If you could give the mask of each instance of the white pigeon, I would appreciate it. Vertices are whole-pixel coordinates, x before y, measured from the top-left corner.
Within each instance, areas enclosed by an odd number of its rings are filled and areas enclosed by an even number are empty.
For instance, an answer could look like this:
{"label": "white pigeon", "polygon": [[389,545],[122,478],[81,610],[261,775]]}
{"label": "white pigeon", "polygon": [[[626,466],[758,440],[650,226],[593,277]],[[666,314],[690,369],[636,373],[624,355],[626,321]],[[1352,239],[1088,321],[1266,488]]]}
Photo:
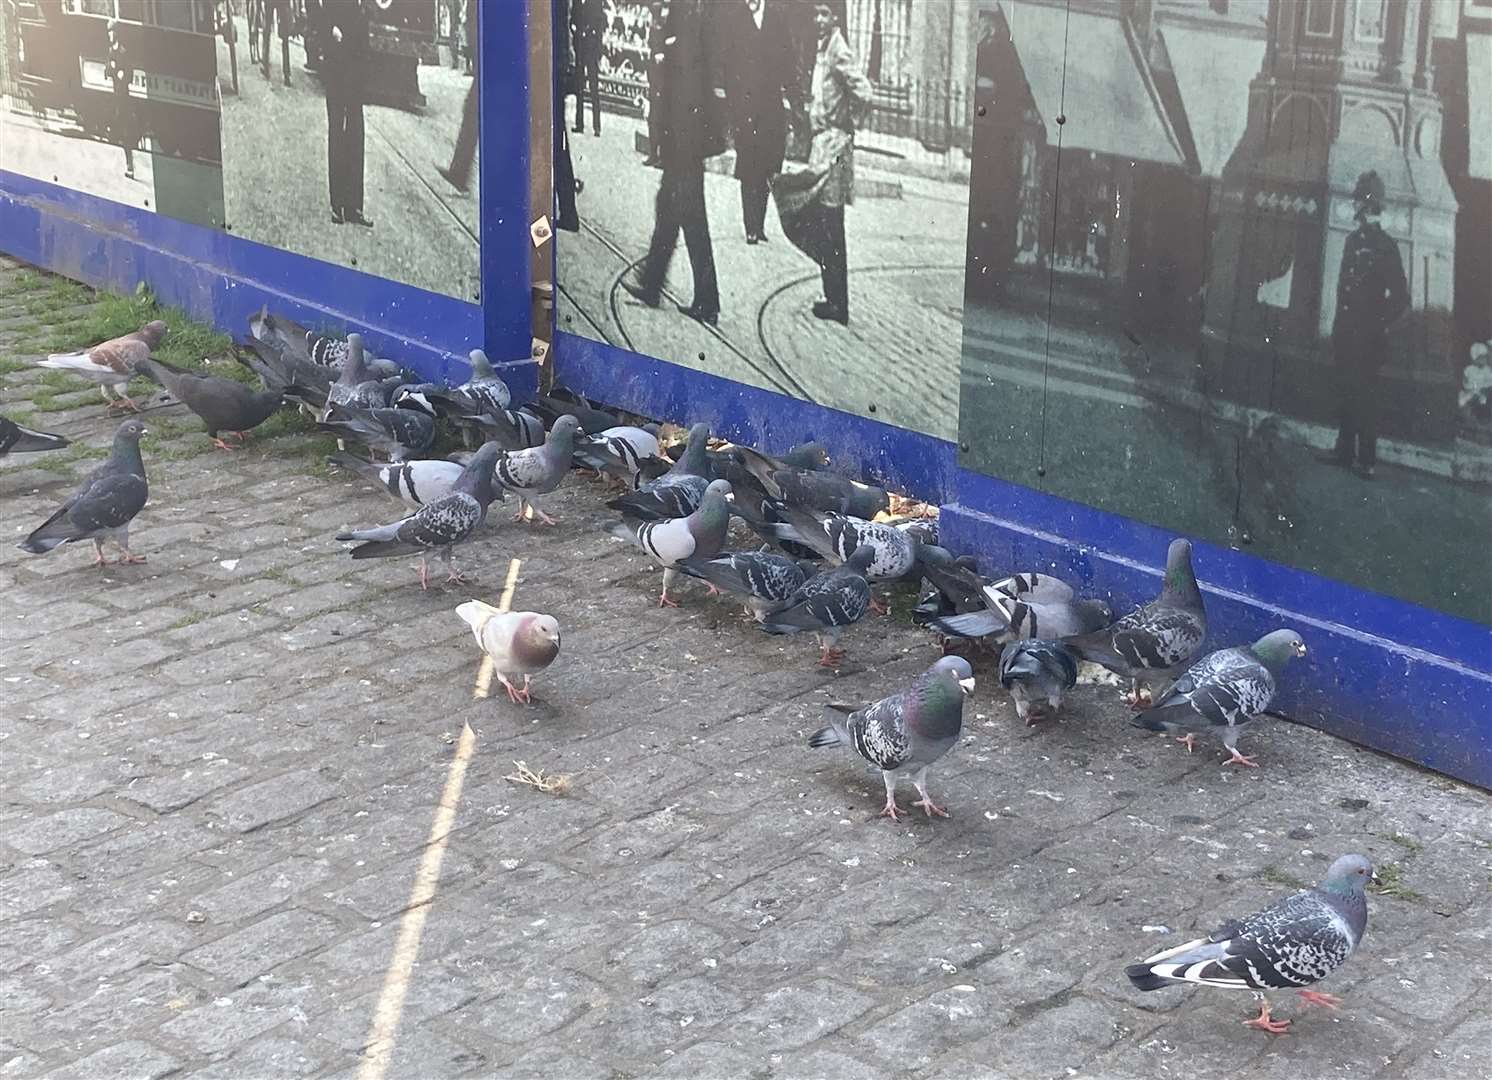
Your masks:
{"label": "white pigeon", "polygon": [[[492,661],[498,679],[506,689],[511,702],[530,702],[530,681],[532,675],[547,668],[559,654],[561,640],[558,622],[552,616],[529,611],[504,611],[478,600],[471,600],[458,606],[455,611],[470,627],[480,647]],[[521,674],[523,681],[521,689],[514,686],[512,680]]]}

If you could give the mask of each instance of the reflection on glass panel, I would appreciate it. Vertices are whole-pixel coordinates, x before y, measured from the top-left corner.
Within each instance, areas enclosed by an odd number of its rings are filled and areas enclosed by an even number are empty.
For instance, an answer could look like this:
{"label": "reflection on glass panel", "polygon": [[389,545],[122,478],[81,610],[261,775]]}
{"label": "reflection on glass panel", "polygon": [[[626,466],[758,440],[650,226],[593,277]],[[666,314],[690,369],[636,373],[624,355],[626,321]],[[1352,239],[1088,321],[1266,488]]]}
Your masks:
{"label": "reflection on glass panel", "polygon": [[[1436,42],[1425,63],[1444,62],[1431,91],[1414,91],[1415,65],[1377,64],[1429,39],[1429,9],[1415,4],[1391,21],[1374,2],[1384,42],[1351,64],[1341,55],[1359,40],[1323,46],[1312,29],[1331,28],[1328,3],[1311,4],[1297,25],[1295,4],[1270,3],[1266,26],[1256,5],[1228,5],[1199,20],[1182,5],[1155,5],[1152,26],[1127,25],[1131,9],[1068,6],[1047,0],[984,2],[987,27],[977,48],[977,92],[960,411],[961,458],[968,468],[1492,624],[1492,328],[1492,254],[1485,241],[1492,218],[1492,180],[1476,161],[1468,118],[1492,110],[1488,84],[1458,58],[1457,41]],[[1408,139],[1388,120],[1409,96],[1415,105]],[[1130,46],[1163,39],[1164,53]]]}

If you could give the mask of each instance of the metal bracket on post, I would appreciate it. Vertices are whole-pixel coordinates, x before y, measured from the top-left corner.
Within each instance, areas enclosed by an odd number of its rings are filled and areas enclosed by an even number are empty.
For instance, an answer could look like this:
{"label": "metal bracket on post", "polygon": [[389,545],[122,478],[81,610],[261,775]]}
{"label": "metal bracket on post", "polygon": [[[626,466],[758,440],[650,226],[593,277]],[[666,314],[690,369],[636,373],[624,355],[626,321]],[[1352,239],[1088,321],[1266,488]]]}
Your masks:
{"label": "metal bracket on post", "polygon": [[547,393],[553,384],[552,344],[554,340],[554,232],[551,219],[553,204],[553,114],[552,87],[553,53],[551,0],[528,0],[530,179],[529,183],[530,231],[532,356],[539,365],[538,382],[541,393]]}

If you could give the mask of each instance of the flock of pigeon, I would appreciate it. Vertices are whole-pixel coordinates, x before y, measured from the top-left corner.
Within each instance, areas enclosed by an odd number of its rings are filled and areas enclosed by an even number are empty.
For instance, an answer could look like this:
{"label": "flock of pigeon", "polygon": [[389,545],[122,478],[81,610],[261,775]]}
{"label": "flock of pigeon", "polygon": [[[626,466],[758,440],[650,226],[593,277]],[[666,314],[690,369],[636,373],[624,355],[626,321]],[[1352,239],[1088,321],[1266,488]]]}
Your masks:
{"label": "flock of pigeon", "polygon": [[[515,496],[518,520],[554,521],[537,503],[580,467],[623,489],[606,504],[621,515],[610,530],[664,569],[659,605],[678,606],[669,593],[683,574],[740,599],[748,616],[767,634],[816,633],[824,667],[842,660],[841,635],[881,606],[871,587],[903,580],[921,583],[914,619],[945,637],[999,643],[999,679],[1028,725],[1057,712],[1086,660],[1128,679],[1136,726],[1173,733],[1192,750],[1195,731],[1219,731],[1231,764],[1258,767],[1235,746],[1241,728],[1268,709],[1282,668],[1306,646],[1294,630],[1278,629],[1255,642],[1198,656],[1206,634],[1206,615],[1187,540],[1171,542],[1160,595],[1117,621],[1102,600],[1078,598],[1071,585],[1033,572],[992,580],[938,544],[937,522],[929,518],[890,519],[888,492],[829,472],[823,448],[811,443],[776,458],[742,446],[710,447],[708,427],[696,423],[681,450],[661,446],[656,426],[637,426],[577,396],[558,390],[518,409],[481,350],[471,351],[472,377],[455,388],[416,381],[393,362],[369,356],[359,336],[329,338],[261,310],[234,355],[260,377],[264,388],[167,364],[149,355],[167,333],[160,321],[87,350],[39,361],[98,382],[111,409],[138,409],[124,391],[132,375],[148,376],[202,420],[215,446],[231,450],[286,402],[312,410],[342,448],[330,461],[375,483],[411,509],[395,522],[338,534],[356,560],[418,554],[421,586],[430,586],[426,555],[440,555],[451,582],[461,582],[452,549],[479,534],[492,502]],[[1263,1003],[1252,1026],[1280,1033],[1290,1022],[1272,1019],[1264,989],[1299,989],[1308,1002],[1335,1006],[1337,999],[1305,989],[1345,962],[1363,935],[1370,864],[1360,854],[1338,858],[1321,884],[1125,970],[1141,991],[1177,983],[1253,989]],[[882,772],[886,790],[882,815],[897,820],[896,782],[910,776],[926,816],[949,816],[927,793],[927,771],[960,740],[964,700],[975,687],[971,664],[959,655],[944,655],[908,687],[864,708],[833,707],[832,721],[811,736],[810,747],[849,746]],[[40,555],[68,542],[91,540],[103,565],[105,540],[118,545],[124,562],[144,561],[128,549],[128,528],[149,495],[139,442],[147,426],[135,416],[120,425],[109,457],[19,547]],[[549,614],[506,611],[472,600],[457,607],[514,702],[529,701],[530,681],[560,653],[560,627]],[[0,419],[0,454],[50,450],[68,441]],[[761,540],[760,550],[726,551],[733,517]],[[476,449],[430,458],[443,425]],[[361,444],[367,457],[347,453],[346,443]]]}

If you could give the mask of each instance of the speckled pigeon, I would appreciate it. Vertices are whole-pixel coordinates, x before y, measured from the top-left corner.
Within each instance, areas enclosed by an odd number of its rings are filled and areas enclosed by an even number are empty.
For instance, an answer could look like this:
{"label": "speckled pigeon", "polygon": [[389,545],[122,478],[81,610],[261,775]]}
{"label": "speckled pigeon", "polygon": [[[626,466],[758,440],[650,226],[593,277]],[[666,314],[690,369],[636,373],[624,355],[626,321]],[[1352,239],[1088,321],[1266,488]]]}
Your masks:
{"label": "speckled pigeon", "polygon": [[437,431],[434,417],[413,408],[362,408],[329,403],[325,418],[316,426],[337,435],[339,439],[361,442],[371,450],[383,453],[392,461],[402,461],[420,457],[434,445]]}
{"label": "speckled pigeon", "polygon": [[138,370],[140,362],[148,357],[167,335],[168,327],[164,321],[156,320],[144,324],[140,330],[111,339],[77,352],[52,354],[36,362],[39,367],[70,372],[100,384],[101,393],[111,410],[122,407],[138,411],[138,407],[125,393],[128,382]]}
{"label": "speckled pigeon", "polygon": [[815,748],[846,744],[882,771],[886,800],[880,815],[896,820],[901,810],[894,799],[897,775],[910,773],[921,799],[912,805],[923,809],[927,816],[949,817],[947,811],[933,802],[926,788],[927,769],[957,744],[961,731],[964,699],[973,692],[975,682],[970,664],[962,657],[950,656],[938,660],[906,689],[858,710],[848,706],[829,705],[838,715],[811,736],[809,746]]}
{"label": "speckled pigeon", "polygon": [[439,551],[448,568],[448,582],[464,580],[452,564],[452,548],[472,536],[485,519],[488,507],[494,497],[493,470],[499,451],[494,444],[484,444],[471,459],[449,493],[424,505],[412,515],[389,525],[337,534],[336,540],[362,542],[351,551],[353,559],[382,558],[417,552],[421,554],[420,575],[422,588],[428,588],[427,552]]}
{"label": "speckled pigeon", "polygon": [[1100,629],[1112,622],[1112,613],[1107,604],[1097,599],[1077,599],[1070,585],[1054,577],[1035,573],[1023,573],[984,585],[980,589],[983,606],[977,610],[928,619],[927,626],[953,637],[976,638],[994,636],[1002,642],[1025,638],[1058,638]]}
{"label": "speckled pigeon", "polygon": [[281,389],[286,398],[318,411],[325,408],[332,377],[328,370],[280,348],[277,340],[265,341],[250,337],[248,342],[233,347],[233,356],[243,365],[260,377],[267,389]]}
{"label": "speckled pigeon", "polygon": [[691,558],[680,561],[677,566],[680,571],[706,581],[718,589],[744,597],[746,601],[745,611],[757,621],[762,621],[767,613],[779,607],[818,571],[816,565],[805,560],[795,560],[766,550],[757,552],[733,552],[720,554],[710,558]]}
{"label": "speckled pigeon", "polygon": [[1260,716],[1272,701],[1280,673],[1292,658],[1306,655],[1306,646],[1298,633],[1287,628],[1271,632],[1251,645],[1213,651],[1191,666],[1151,707],[1131,718],[1134,725],[1154,731],[1185,732],[1178,740],[1193,749],[1194,731],[1221,729],[1223,742],[1231,756],[1227,763],[1258,767],[1253,757],[1241,754],[1235,746],[1242,726]]}
{"label": "speckled pigeon", "polygon": [[494,415],[504,412],[511,402],[511,392],[505,383],[495,372],[485,353],[480,349],[472,349],[469,354],[472,373],[470,378],[458,386],[450,388],[436,386],[429,389],[428,396],[443,417],[460,420],[471,420],[486,415]]}
{"label": "speckled pigeon", "polygon": [[65,543],[91,539],[95,547],[95,565],[105,565],[103,542],[110,539],[122,550],[121,563],[146,562],[146,556],[131,553],[128,546],[128,526],[148,500],[148,486],[138,441],[148,430],[140,419],[128,419],[116,431],[110,457],[92,471],[57,511],[18,545],[21,550],[36,554],[44,554]]}
{"label": "speckled pigeon", "polygon": [[1191,565],[1191,543],[1179,537],[1169,545],[1163,588],[1157,598],[1104,629],[1069,637],[1067,642],[1079,656],[1134,681],[1129,698],[1136,707],[1151,697],[1150,682],[1162,683],[1174,677],[1199,651],[1206,636],[1206,616],[1202,596]]}
{"label": "speckled pigeon", "polygon": [[[296,362],[304,361],[331,373],[333,377],[340,373],[350,349],[348,340],[310,330],[291,319],[270,313],[265,305],[249,319],[251,337],[279,350]],[[367,378],[380,379],[401,374],[400,365],[391,360],[377,358],[363,351],[362,362]]]}
{"label": "speckled pigeon", "polygon": [[732,456],[772,499],[811,510],[843,514],[869,520],[889,507],[889,496],[884,489],[819,470],[789,467],[779,460],[748,447],[736,446],[731,451]]}
{"label": "speckled pigeon", "polygon": [[[547,668],[559,654],[561,641],[558,622],[552,616],[529,611],[504,612],[477,599],[458,605],[456,612],[469,626],[480,647],[492,661],[495,674],[506,690],[511,701],[518,703],[529,703],[531,676]],[[512,680],[521,674],[523,680],[521,688],[514,686]]]}
{"label": "speckled pigeon", "polygon": [[[866,573],[870,582],[897,581],[910,575],[917,568],[920,543],[909,531],[847,515],[818,511],[774,501],[770,506],[784,525],[768,525],[764,531],[757,523],[747,519],[752,527],[777,539],[804,543],[818,554],[834,562],[843,563],[854,550],[869,546],[876,553]],[[872,597],[871,610],[884,615],[889,610]]]}
{"label": "speckled pigeon", "polygon": [[514,520],[523,521],[528,517],[530,506],[534,515],[546,525],[555,525],[555,520],[540,509],[534,501],[534,497],[554,491],[572,467],[575,442],[580,423],[572,416],[562,416],[556,421],[542,446],[521,450],[504,452],[497,460],[496,473],[499,483],[519,497],[519,510]]}
{"label": "speckled pigeon", "polygon": [[664,569],[662,590],[657,606],[678,606],[668,595],[668,589],[677,576],[676,564],[688,558],[706,559],[720,553],[728,532],[730,513],[727,497],[731,494],[730,484],[722,479],[710,482],[698,508],[686,517],[649,521],[628,520],[612,525],[608,531],[617,538],[630,541]]}
{"label": "speckled pigeon", "polygon": [[[363,460],[350,454],[340,453],[328,456],[328,464],[354,472],[383,489],[406,504],[417,507],[433,501],[449,493],[463,472],[463,464],[446,459],[420,459],[397,463],[379,464]],[[506,496],[499,486],[494,485],[494,501],[502,501]]]}
{"label": "speckled pigeon", "polygon": [[361,335],[354,333],[348,335],[346,356],[340,367],[337,380],[329,386],[328,403],[353,408],[369,409],[387,407],[390,388],[384,385],[366,363]]}
{"label": "speckled pigeon", "polygon": [[875,549],[866,545],[857,549],[843,565],[821,572],[810,578],[778,607],[766,613],[761,624],[764,631],[774,634],[793,634],[807,630],[816,632],[821,650],[819,666],[834,667],[842,660],[844,653],[836,644],[843,629],[859,621],[870,607],[871,595],[865,573],[876,557]]}
{"label": "speckled pigeon", "polygon": [[612,499],[606,505],[637,521],[655,521],[686,517],[699,506],[710,480],[706,455],[709,435],[708,425],[700,423],[691,428],[685,453],[663,476],[642,485],[639,490]]}
{"label": "speckled pigeon", "polygon": [[955,557],[952,552],[935,544],[919,542],[918,551],[919,566],[925,587],[913,612],[914,623],[924,624],[933,617],[980,611],[986,606],[985,587],[988,583],[977,573],[977,565],[972,557]]}
{"label": "speckled pigeon", "polygon": [[1226,921],[1208,936],[1163,951],[1125,969],[1125,975],[1139,991],[1152,991],[1177,983],[1253,991],[1262,1011],[1244,1024],[1273,1034],[1285,1033],[1292,1021],[1273,1019],[1265,990],[1296,990],[1303,1001],[1336,1009],[1341,1000],[1335,996],[1306,989],[1330,975],[1350,957],[1362,940],[1367,922],[1366,884],[1377,879],[1367,856],[1349,853],[1334,860],[1320,885],[1288,896],[1243,919]]}
{"label": "speckled pigeon", "polygon": [[[278,410],[284,400],[283,389],[255,389],[238,381],[204,373],[182,370],[147,357],[140,362],[138,370],[160,384],[177,400],[204,422],[207,434],[214,446],[226,450],[238,449],[246,442],[246,432],[260,425]],[[220,437],[220,433],[237,435],[239,443],[235,446]]]}
{"label": "speckled pigeon", "polygon": [[522,450],[543,445],[547,433],[542,419],[526,407],[515,410],[502,410],[494,414],[485,414],[471,418],[471,422],[479,431],[485,441],[496,441],[504,450]]}
{"label": "speckled pigeon", "polygon": [[1029,726],[1060,711],[1064,693],[1076,684],[1078,659],[1062,642],[1053,640],[1023,639],[1006,644],[1000,656],[999,674],[1001,686],[1010,692],[1019,718]]}
{"label": "speckled pigeon", "polygon": [[64,436],[32,430],[17,424],[5,416],[0,415],[0,457],[13,453],[39,452],[64,448],[71,442]]}
{"label": "speckled pigeon", "polygon": [[575,456],[576,464],[617,479],[634,489],[642,484],[642,469],[647,464],[658,460],[659,444],[655,430],[629,426],[614,426],[584,437],[577,444]]}

